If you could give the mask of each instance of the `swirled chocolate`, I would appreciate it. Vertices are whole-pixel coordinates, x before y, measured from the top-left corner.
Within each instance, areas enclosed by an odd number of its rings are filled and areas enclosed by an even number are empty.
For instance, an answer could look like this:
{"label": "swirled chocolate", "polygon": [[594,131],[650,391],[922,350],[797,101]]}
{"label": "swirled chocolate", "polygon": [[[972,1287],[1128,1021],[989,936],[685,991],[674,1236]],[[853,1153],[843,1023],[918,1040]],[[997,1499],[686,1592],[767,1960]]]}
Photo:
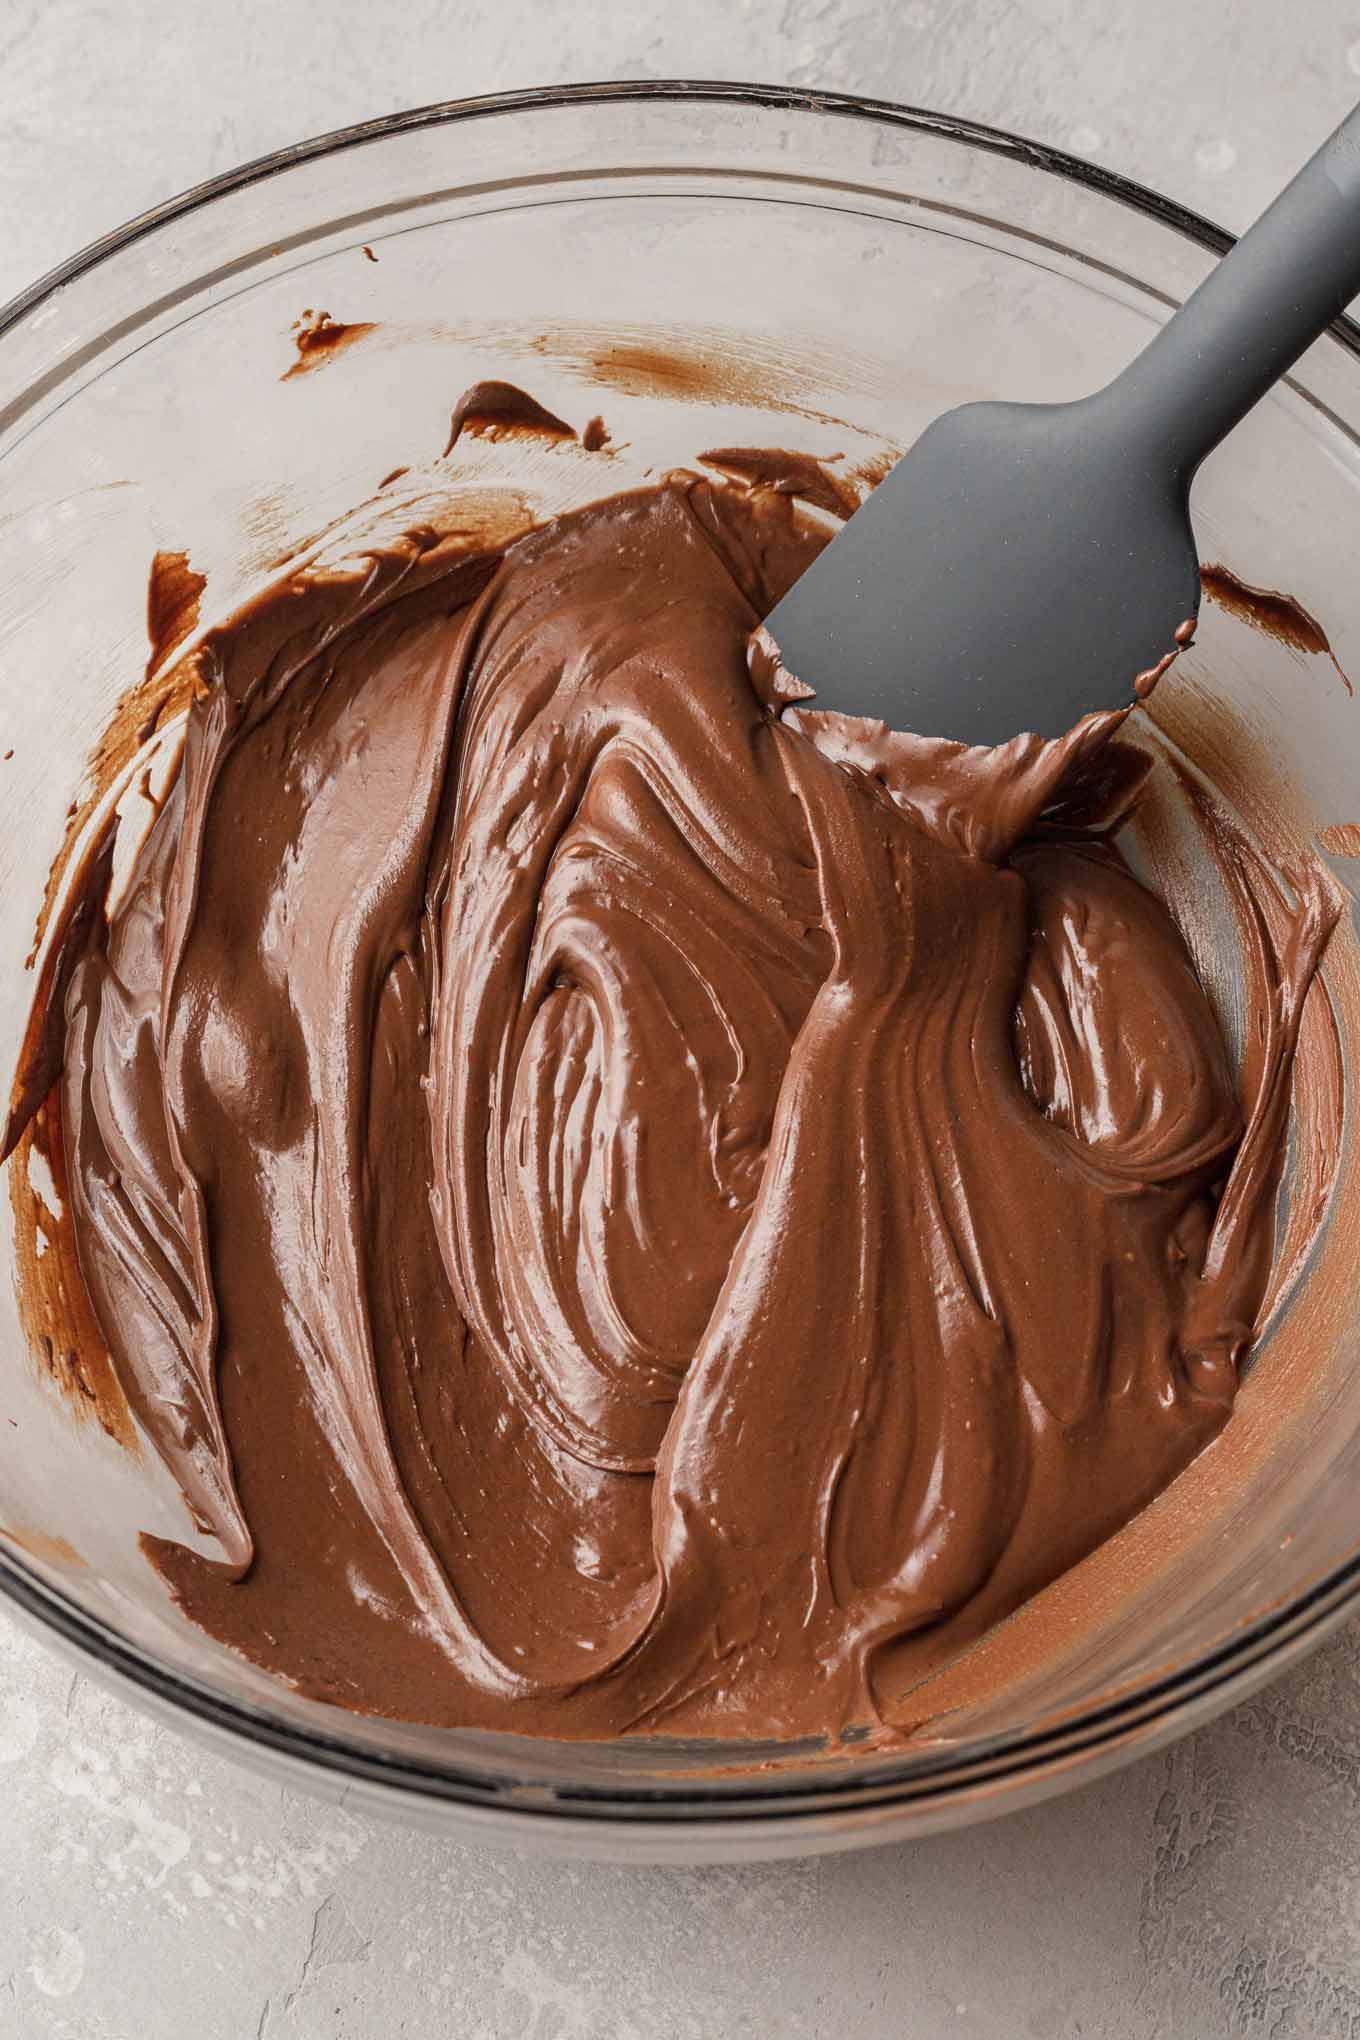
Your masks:
{"label": "swirled chocolate", "polygon": [[1155,1496],[1226,1421],[1266,1286],[1298,1015],[1336,908],[1307,885],[1241,1097],[1211,1010],[1171,916],[1125,865],[1108,828],[1138,795],[1139,759],[1115,739],[1121,715],[1090,718],[1061,741],[973,751],[795,709],[753,634],[820,541],[748,456],[750,488],[687,474],[562,515],[498,550],[418,532],[350,577],[295,576],[202,640],[179,768],[115,906],[84,918],[64,986],[60,1121],[79,1264],[126,1396],[219,1555],[156,1541],[151,1556],[195,1621],[308,1692],[370,1713],[579,1737],[648,1730],[759,1738],[883,1729],[889,1696],[1069,1567]]}

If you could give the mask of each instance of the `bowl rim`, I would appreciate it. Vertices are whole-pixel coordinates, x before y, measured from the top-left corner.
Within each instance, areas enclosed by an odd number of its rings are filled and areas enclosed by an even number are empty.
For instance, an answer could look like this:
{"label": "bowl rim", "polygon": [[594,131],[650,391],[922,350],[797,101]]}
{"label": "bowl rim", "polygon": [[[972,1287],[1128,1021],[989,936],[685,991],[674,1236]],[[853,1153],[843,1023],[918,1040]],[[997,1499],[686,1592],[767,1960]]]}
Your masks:
{"label": "bowl rim", "polygon": [[[0,1600],[103,1670],[117,1687],[219,1734],[350,1786],[378,1787],[383,1797],[479,1813],[509,1830],[617,1827],[618,1831],[766,1835],[785,1824],[843,1815],[849,1842],[871,1838],[856,1831],[860,1818],[926,1807],[996,1811],[1011,1803],[1006,1784],[1049,1777],[1051,1790],[1089,1775],[1102,1754],[1108,1763],[1141,1753],[1140,1727],[1173,1735],[1204,1719],[1328,1633],[1360,1598],[1360,1551],[1191,1660],[1117,1689],[1093,1705],[1047,1717],[1034,1727],[905,1755],[785,1772],[608,1783],[536,1783],[373,1748],[343,1735],[303,1726],[170,1666],[56,1589],[9,1544],[0,1543]],[[93,241],[0,306],[0,339],[68,284],[185,214],[300,165],[394,135],[520,111],[629,102],[722,103],[870,121],[969,145],[1114,199],[1219,256],[1236,237],[1155,190],[1060,148],[986,124],[912,105],[851,93],[726,80],[648,79],[591,82],[493,93],[445,101],[357,123],[275,150],[189,188]],[[1360,358],[1360,325],[1343,315],[1328,329],[1332,338]]]}

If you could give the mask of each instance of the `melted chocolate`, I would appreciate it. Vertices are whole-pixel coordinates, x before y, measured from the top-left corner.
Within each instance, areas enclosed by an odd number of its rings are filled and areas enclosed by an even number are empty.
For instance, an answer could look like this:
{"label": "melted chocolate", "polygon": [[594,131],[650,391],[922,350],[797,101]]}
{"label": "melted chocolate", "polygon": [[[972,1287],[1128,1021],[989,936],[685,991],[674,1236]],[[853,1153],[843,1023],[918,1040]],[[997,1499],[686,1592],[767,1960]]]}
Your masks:
{"label": "melted chocolate", "polygon": [[62,1136],[60,1088],[55,1086],[26,1122],[16,1146],[9,1176],[17,1292],[21,1322],[30,1350],[48,1381],[62,1396],[78,1422],[95,1421],[116,1443],[135,1451],[136,1435],[126,1395],[84,1282],[70,1218],[70,1195]]}
{"label": "melted chocolate", "polygon": [[887,449],[859,463],[853,471],[857,479],[871,490],[883,480],[902,456],[898,450]]}
{"label": "melted chocolate", "polygon": [[374,330],[374,322],[339,322],[327,312],[309,310],[303,313],[294,328],[294,340],[298,358],[285,372],[282,379],[290,379],[315,369]]}
{"label": "melted chocolate", "polygon": [[1182,621],[1173,633],[1174,645],[1156,664],[1135,675],[1134,691],[1139,701],[1146,701],[1180,653],[1193,641],[1196,625],[1194,617]]}
{"label": "melted chocolate", "polygon": [[494,440],[516,432],[526,432],[552,440],[572,439],[576,436],[573,428],[515,385],[493,380],[479,383],[468,389],[459,400],[451,416],[449,437],[444,449],[444,457],[452,452],[464,432]]}
{"label": "melted chocolate", "polygon": [[663,1731],[757,1738],[886,1729],[886,1700],[1088,1552],[1160,1491],[1226,1421],[1266,1287],[1297,1022],[1336,904],[1310,892],[1270,964],[1276,994],[1238,1095],[1214,1018],[1175,925],[1109,839],[1143,783],[1120,713],[1088,718],[1063,740],[973,750],[784,705],[752,634],[817,548],[785,494],[680,477],[560,517],[495,556],[421,542],[377,556],[362,580],[292,577],[202,641],[180,767],[115,909],[74,920],[50,989],[60,1003],[65,1181],[84,1280],[128,1402],[223,1556],[147,1545],[192,1618],[306,1691],[375,1714],[566,1735]]}
{"label": "melted chocolate", "polygon": [[624,342],[610,341],[596,348],[589,356],[591,380],[629,395],[659,395],[683,399],[701,399],[723,395],[735,372],[718,351],[673,343],[664,349],[650,342],[641,340]]}
{"label": "melted chocolate", "polygon": [[200,600],[206,585],[205,577],[192,568],[184,551],[163,551],[154,556],[148,585],[147,628],[150,648],[146,668],[148,678],[167,661],[170,653],[190,636],[198,624]]}
{"label": "melted chocolate", "polygon": [[838,481],[821,461],[807,455],[780,449],[731,447],[711,450],[699,455],[703,463],[734,479],[795,496],[844,520],[858,507],[858,497]]}
{"label": "melted chocolate", "polygon": [[1221,564],[1206,564],[1201,567],[1201,584],[1207,597],[1253,627],[1300,652],[1327,656],[1350,695],[1355,694],[1353,685],[1336,658],[1328,636],[1319,621],[1292,596],[1249,584]]}

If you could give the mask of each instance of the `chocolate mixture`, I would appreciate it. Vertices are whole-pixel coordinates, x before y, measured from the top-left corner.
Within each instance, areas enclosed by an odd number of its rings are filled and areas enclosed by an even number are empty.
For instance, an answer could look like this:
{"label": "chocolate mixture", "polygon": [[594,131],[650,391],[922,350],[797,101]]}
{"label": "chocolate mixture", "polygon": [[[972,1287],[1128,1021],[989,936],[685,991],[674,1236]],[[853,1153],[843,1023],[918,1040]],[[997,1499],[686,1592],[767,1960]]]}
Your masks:
{"label": "chocolate mixture", "polygon": [[115,908],[74,919],[59,1097],[72,1221],[87,1289],[133,1410],[222,1556],[148,1540],[149,1553],[195,1621],[308,1692],[374,1714],[583,1737],[646,1730],[741,1737],[883,1731],[897,1693],[1076,1561],[1155,1496],[1226,1421],[1267,1281],[1298,1017],[1335,909],[1306,888],[1240,1100],[1214,1018],[1174,923],[1110,840],[1144,769],[1106,714],[1060,740],[973,751],[784,706],[752,633],[821,541],[745,449],[748,487],[686,475],[561,516],[497,553],[425,530],[376,557],[363,579],[304,575],[274,588],[201,643],[181,763]]}

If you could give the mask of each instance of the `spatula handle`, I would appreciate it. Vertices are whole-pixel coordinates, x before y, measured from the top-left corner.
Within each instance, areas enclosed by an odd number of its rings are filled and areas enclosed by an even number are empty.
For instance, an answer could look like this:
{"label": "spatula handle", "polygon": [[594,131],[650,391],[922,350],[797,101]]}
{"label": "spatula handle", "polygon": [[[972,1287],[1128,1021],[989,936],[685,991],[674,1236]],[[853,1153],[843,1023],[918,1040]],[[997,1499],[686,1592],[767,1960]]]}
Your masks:
{"label": "spatula handle", "polygon": [[1105,394],[1123,426],[1188,485],[1197,466],[1360,291],[1360,110],[1358,106]]}

